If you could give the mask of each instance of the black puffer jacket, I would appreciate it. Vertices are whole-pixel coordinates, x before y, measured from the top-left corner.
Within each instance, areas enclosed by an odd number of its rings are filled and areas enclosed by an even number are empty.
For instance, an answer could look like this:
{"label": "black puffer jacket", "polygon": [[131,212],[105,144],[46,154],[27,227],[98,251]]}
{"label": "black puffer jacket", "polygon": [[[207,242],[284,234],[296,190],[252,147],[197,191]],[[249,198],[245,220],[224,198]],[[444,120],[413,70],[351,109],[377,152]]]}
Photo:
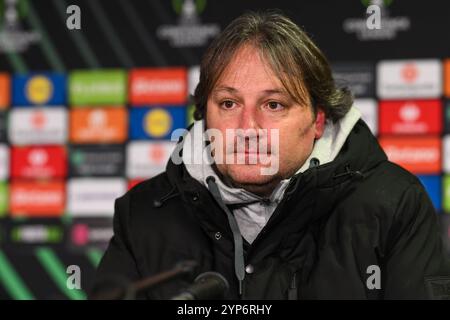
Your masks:
{"label": "black puffer jacket", "polygon": [[[213,270],[223,274],[231,285],[226,299],[337,299],[450,298],[450,266],[442,247],[436,214],[426,193],[416,177],[389,161],[365,123],[361,119],[353,129],[336,159],[330,163],[313,167],[294,177],[286,191],[284,198],[256,240],[250,245],[243,240],[243,256],[247,271],[243,283],[243,293],[239,296],[236,261],[235,248],[236,243],[227,215],[211,192],[190,176],[183,165],[176,165],[169,161],[166,172],[139,184],[116,201],[114,221],[114,235],[98,269],[98,279],[108,274],[118,274],[134,281],[172,268],[178,261],[195,259],[200,265],[197,273]],[[188,284],[186,279],[160,286],[140,297],[163,300],[171,297]],[[366,284],[373,283],[374,268],[369,266],[378,266],[380,270],[380,289]]]}

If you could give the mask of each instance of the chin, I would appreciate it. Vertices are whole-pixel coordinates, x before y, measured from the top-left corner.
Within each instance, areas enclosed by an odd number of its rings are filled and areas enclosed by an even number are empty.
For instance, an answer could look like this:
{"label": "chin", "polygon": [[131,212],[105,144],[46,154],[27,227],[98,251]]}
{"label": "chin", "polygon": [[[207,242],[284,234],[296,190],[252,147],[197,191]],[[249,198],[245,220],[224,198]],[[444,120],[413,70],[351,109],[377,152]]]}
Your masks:
{"label": "chin", "polygon": [[238,185],[264,185],[273,181],[274,179],[274,175],[262,175],[260,170],[264,167],[260,165],[230,165],[227,171],[229,178],[231,178],[234,183]]}

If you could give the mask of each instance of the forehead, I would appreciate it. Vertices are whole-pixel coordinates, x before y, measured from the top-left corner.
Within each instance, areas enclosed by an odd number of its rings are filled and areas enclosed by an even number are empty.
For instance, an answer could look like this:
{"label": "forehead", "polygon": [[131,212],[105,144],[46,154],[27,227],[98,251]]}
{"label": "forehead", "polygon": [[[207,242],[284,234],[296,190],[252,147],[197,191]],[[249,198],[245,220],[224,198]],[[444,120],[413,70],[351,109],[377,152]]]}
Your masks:
{"label": "forehead", "polygon": [[225,68],[215,85],[213,90],[222,87],[232,87],[238,89],[245,89],[254,91],[271,89],[283,87],[283,86],[279,78],[275,73],[270,64],[263,56],[259,49],[250,45],[244,45],[235,52],[227,66]]}

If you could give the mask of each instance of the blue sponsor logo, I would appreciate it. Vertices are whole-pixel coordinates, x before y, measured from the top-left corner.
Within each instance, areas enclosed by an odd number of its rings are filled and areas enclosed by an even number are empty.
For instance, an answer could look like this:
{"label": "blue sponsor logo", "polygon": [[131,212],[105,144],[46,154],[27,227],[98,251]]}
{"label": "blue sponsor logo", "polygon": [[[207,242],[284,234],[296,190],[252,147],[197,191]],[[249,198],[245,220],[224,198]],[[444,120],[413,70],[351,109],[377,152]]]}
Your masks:
{"label": "blue sponsor logo", "polygon": [[12,79],[12,106],[18,106],[49,105],[63,105],[66,101],[66,76],[61,74],[51,73],[37,73],[35,74],[19,75],[14,75]]}
{"label": "blue sponsor logo", "polygon": [[183,106],[176,106],[174,107],[155,107],[143,108],[141,107],[131,108],[130,113],[130,139],[170,139],[172,132],[177,129],[186,128],[186,124],[187,108]]}

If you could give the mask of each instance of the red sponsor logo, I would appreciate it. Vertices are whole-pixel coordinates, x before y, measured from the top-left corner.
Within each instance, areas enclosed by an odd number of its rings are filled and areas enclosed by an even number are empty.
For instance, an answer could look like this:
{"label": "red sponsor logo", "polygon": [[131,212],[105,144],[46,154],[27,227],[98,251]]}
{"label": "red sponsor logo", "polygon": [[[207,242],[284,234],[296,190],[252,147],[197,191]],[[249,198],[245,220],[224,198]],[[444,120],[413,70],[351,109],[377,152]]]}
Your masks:
{"label": "red sponsor logo", "polygon": [[414,100],[412,101],[381,101],[379,105],[380,119],[380,134],[440,134],[442,130],[442,102],[439,100]]}
{"label": "red sponsor logo", "polygon": [[155,144],[151,146],[149,150],[149,160],[150,158],[153,162],[160,163],[165,163],[163,162],[167,161],[167,148],[162,144]]}
{"label": "red sponsor logo", "polygon": [[42,110],[38,110],[32,114],[31,119],[31,125],[33,128],[38,130],[43,129],[47,121],[47,119],[44,111]]}
{"label": "red sponsor logo", "polygon": [[408,83],[412,83],[413,82],[417,79],[419,72],[417,66],[413,63],[406,63],[401,70],[401,74],[404,81]]}
{"label": "red sponsor logo", "polygon": [[441,170],[441,139],[437,136],[398,137],[383,137],[379,139],[380,144],[386,153],[389,160],[401,166],[415,174],[440,174]]}
{"label": "red sponsor logo", "polygon": [[129,76],[130,86],[130,101],[132,105],[165,104],[182,104],[186,103],[187,97],[187,73],[185,68],[149,68],[147,69],[136,69],[131,71]]}
{"label": "red sponsor logo", "polygon": [[49,146],[47,147],[13,147],[11,153],[11,174],[13,178],[64,178],[67,174],[67,170],[66,151],[64,147],[60,146]]}

